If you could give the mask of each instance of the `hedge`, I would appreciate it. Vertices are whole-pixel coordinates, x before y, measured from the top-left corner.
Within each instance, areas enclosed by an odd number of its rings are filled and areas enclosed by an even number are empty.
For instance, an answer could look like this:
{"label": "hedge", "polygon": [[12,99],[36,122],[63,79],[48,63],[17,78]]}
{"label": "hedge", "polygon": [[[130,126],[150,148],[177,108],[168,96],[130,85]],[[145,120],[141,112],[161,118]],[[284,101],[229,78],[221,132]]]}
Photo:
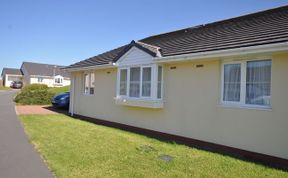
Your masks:
{"label": "hedge", "polygon": [[21,91],[15,98],[15,102],[20,104],[27,105],[46,105],[51,104],[51,98],[56,94],[48,91],[48,86],[44,84],[32,84],[24,87]]}

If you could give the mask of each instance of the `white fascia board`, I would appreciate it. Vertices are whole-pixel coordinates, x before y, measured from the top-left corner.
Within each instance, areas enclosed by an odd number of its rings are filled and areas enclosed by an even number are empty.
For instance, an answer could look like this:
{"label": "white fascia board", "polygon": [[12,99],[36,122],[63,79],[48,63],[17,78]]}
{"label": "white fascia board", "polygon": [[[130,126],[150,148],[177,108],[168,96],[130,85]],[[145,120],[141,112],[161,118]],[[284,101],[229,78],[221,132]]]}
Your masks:
{"label": "white fascia board", "polygon": [[267,53],[276,52],[287,51],[288,49],[288,42],[282,42],[284,43],[271,44],[263,45],[248,47],[237,48],[233,49],[223,50],[204,52],[195,53],[189,54],[179,55],[163,57],[155,57],[154,60],[157,63],[162,63],[177,62],[195,60],[224,57],[235,56],[246,55],[250,54]]}

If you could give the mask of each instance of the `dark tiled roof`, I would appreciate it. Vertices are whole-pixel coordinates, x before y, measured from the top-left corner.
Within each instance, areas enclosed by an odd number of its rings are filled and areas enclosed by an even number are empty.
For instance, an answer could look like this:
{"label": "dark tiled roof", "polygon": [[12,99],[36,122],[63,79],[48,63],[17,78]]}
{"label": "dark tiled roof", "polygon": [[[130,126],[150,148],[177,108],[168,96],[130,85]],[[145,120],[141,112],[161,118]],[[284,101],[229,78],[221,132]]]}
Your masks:
{"label": "dark tiled roof", "polygon": [[23,75],[20,69],[12,68],[3,68],[1,75],[2,76],[6,75],[7,74],[19,75]]}
{"label": "dark tiled roof", "polygon": [[62,68],[66,67],[64,66],[54,65],[48,64],[44,64],[28,62],[23,62],[22,65],[21,70],[24,66],[27,71],[29,75],[49,76],[53,76],[60,75],[64,77],[68,77],[69,79],[69,74],[61,69]]}
{"label": "dark tiled roof", "polygon": [[86,67],[98,65],[109,64],[109,62],[113,62],[113,60],[129,45],[125,45],[107,52],[101,54],[87,59],[76,63],[69,66],[66,68],[71,68]]}
{"label": "dark tiled roof", "polygon": [[[256,13],[238,17],[216,22],[189,28],[153,36],[138,41],[143,44],[143,47],[151,50],[151,46],[160,51],[162,56],[169,56],[193,53],[212,51],[245,47],[268,44],[283,42],[288,42],[288,6],[284,6],[272,9]],[[69,66],[69,68],[88,66],[92,66],[102,64],[107,64],[110,62],[117,60],[117,56],[122,54],[122,50],[124,50],[127,45],[121,47]]]}

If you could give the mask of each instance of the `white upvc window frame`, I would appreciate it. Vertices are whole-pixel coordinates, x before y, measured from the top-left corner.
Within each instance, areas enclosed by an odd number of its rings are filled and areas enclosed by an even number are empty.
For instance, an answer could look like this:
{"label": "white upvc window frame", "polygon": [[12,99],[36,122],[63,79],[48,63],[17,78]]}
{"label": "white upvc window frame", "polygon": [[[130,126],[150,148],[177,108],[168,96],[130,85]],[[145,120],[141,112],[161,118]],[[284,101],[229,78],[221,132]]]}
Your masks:
{"label": "white upvc window frame", "polygon": [[[156,76],[157,77],[156,82],[156,98],[160,100],[164,99],[163,98],[163,94],[164,88],[163,89],[164,84],[163,86],[164,78],[164,74],[163,76],[164,70],[164,69],[163,65],[157,65]],[[158,97],[158,75],[159,71],[158,70],[160,66],[161,68],[161,87],[160,85],[161,95],[159,99]]]}
{"label": "white upvc window frame", "polygon": [[[124,98],[139,99],[147,99],[152,98],[153,92],[152,93],[153,85],[153,81],[154,69],[153,65],[132,65],[134,66],[124,67],[120,67],[118,68],[117,81],[117,96],[126,97]],[[136,97],[130,96],[130,69],[133,68],[140,68],[140,84],[139,97]],[[151,81],[150,96],[143,96],[142,93],[142,86],[143,68],[151,68]],[[126,91],[126,95],[120,95],[120,80],[121,70],[127,70],[127,76]]]}
{"label": "white upvc window frame", "polygon": [[[117,79],[116,96],[116,100],[121,101],[122,104],[127,101],[138,101],[152,103],[162,103],[162,102],[163,98],[163,68],[165,68],[161,65],[155,64],[144,64],[142,65],[133,65],[118,67],[117,74]],[[136,68],[139,67],[140,69],[140,90],[139,97],[131,97],[130,94],[130,69],[132,68]],[[143,96],[142,90],[143,82],[143,69],[145,68],[151,68],[151,81],[150,96]],[[121,70],[127,70],[127,76],[126,91],[126,95],[120,95],[120,86]],[[158,72],[158,66],[162,66],[161,86],[161,98],[157,98],[157,92]],[[162,104],[160,104],[161,106],[162,108]],[[159,106],[158,104],[157,107]]]}
{"label": "white upvc window frame", "polygon": [[[63,83],[64,78],[62,76],[58,75],[56,76],[54,76],[54,84],[58,85],[62,85]],[[57,80],[59,80],[59,84],[58,81]]]}
{"label": "white upvc window frame", "polygon": [[[221,67],[221,97],[220,102],[221,100],[221,105],[231,107],[236,107],[251,108],[251,109],[255,108],[266,109],[270,109],[272,108],[272,104],[268,105],[262,105],[246,104],[246,76],[247,66],[247,62],[254,61],[260,61],[267,60],[271,60],[271,85],[272,83],[272,59],[270,58],[261,58],[259,59],[250,59],[235,61],[226,61],[222,62]],[[228,101],[224,101],[224,65],[226,65],[227,64],[240,64],[241,69],[241,73],[240,97],[240,101],[238,102]],[[272,101],[272,89],[270,89],[270,95]]]}
{"label": "white upvc window frame", "polygon": [[[90,71],[88,72],[84,72],[82,77],[83,81],[82,83],[82,87],[83,93],[82,91],[83,95],[85,95],[90,96],[95,94],[95,73],[94,71]],[[94,91],[92,95],[90,91],[91,87],[91,74],[94,74]],[[85,86],[86,88],[85,81],[86,83],[85,75],[88,75],[88,92],[85,92]]]}

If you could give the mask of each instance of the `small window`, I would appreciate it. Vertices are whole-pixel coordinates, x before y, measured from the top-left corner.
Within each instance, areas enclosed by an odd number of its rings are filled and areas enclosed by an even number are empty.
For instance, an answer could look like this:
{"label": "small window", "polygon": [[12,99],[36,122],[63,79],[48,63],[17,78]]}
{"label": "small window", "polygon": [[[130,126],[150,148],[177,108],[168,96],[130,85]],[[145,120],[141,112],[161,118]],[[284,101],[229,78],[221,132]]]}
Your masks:
{"label": "small window", "polygon": [[55,83],[58,84],[62,84],[63,83],[63,79],[61,78],[55,78]]}
{"label": "small window", "polygon": [[38,77],[38,83],[42,83],[43,81],[43,77]]}
{"label": "small window", "polygon": [[157,81],[157,98],[160,99],[162,98],[162,66],[158,66],[158,70]]}
{"label": "small window", "polygon": [[151,67],[145,67],[144,69],[143,67],[142,74],[142,96],[146,97],[150,97],[151,95]]}
{"label": "small window", "polygon": [[134,67],[130,69],[130,83],[129,96],[132,97],[139,97],[140,95],[140,67]]}
{"label": "small window", "polygon": [[127,69],[121,69],[120,72],[120,95],[125,96],[127,95]]}
{"label": "small window", "polygon": [[84,76],[84,94],[88,94],[92,95],[94,94],[95,82],[95,74],[93,73],[85,73]]}

